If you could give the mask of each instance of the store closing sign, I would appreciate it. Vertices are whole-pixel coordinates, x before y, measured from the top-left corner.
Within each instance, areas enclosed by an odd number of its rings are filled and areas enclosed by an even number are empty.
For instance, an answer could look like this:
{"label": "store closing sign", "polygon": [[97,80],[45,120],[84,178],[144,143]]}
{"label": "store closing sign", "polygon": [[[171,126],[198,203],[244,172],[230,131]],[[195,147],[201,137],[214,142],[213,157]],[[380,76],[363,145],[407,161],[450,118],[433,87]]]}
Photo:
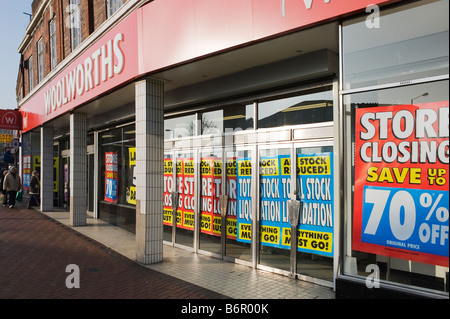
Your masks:
{"label": "store closing sign", "polygon": [[216,163],[215,158],[202,158],[200,166],[201,176],[201,215],[200,228],[202,233],[210,234],[214,234],[214,229],[218,228],[213,226],[215,221],[214,217],[218,212],[220,217],[217,207],[217,199],[219,198],[220,186],[221,179],[219,174],[216,180],[215,167]]}
{"label": "store closing sign", "polygon": [[[213,157],[202,158],[200,166],[201,180],[201,216],[200,229],[202,233],[218,236],[222,234],[222,221],[220,207],[220,196],[222,193],[222,159]],[[236,160],[233,158],[228,158],[226,164],[226,184],[226,190],[228,198],[225,230],[227,238],[235,240],[237,236],[236,223]]]}
{"label": "store closing sign", "polygon": [[448,102],[357,109],[355,128],[355,192],[353,249],[378,254],[448,267],[449,245],[449,174],[448,170],[449,158],[449,111]]}
{"label": "store closing sign", "polygon": [[117,203],[118,199],[118,152],[105,152],[105,201],[113,203]]}
{"label": "store closing sign", "polygon": [[177,161],[177,189],[179,196],[178,204],[177,215],[176,219],[177,227],[189,230],[194,230],[194,207],[195,203],[194,188],[194,162],[193,158],[182,158]]}
{"label": "store closing sign", "polygon": [[164,161],[164,193],[163,216],[163,224],[169,226],[173,226],[173,214],[172,197],[171,195],[175,188],[173,176],[173,162],[171,158],[165,158]]}

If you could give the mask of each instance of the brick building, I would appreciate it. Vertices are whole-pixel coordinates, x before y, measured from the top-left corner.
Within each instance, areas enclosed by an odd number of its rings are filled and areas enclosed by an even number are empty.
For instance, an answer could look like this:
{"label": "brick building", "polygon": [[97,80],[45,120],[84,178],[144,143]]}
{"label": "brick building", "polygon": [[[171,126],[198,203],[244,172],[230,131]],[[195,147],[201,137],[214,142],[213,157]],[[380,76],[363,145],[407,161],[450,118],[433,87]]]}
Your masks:
{"label": "brick building", "polygon": [[31,170],[41,170],[41,210],[66,209],[73,226],[85,226],[88,214],[127,230],[136,235],[136,260],[143,263],[161,262],[165,244],[330,287],[341,297],[398,296],[448,298],[448,181],[449,177],[448,94],[449,61],[448,42],[448,0],[350,0],[346,1],[310,0],[152,0],[34,0],[32,6],[32,19],[18,51],[22,54],[17,81],[18,106],[24,120],[21,135],[21,167],[25,188]]}
{"label": "brick building", "polygon": [[[19,48],[21,56],[17,85],[18,100],[29,94],[36,85],[44,80],[49,73],[56,68],[59,63],[64,60],[85,40],[121,7],[127,0],[56,0],[52,1],[34,0],[31,7],[33,19],[27,28],[24,39]],[[117,15],[116,19],[122,18]]]}

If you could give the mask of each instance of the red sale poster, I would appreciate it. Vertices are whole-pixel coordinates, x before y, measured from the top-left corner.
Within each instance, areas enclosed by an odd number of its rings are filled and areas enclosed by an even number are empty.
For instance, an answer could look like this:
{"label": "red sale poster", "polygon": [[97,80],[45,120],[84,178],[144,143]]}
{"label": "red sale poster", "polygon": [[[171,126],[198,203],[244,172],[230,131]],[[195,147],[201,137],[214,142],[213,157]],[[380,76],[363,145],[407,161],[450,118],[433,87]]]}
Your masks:
{"label": "red sale poster", "polygon": [[448,102],[366,108],[356,109],[355,136],[355,169],[353,231],[353,249],[355,250],[448,267],[449,263],[449,106]]}
{"label": "red sale poster", "polygon": [[118,152],[105,152],[105,201],[113,203],[117,203],[118,201]]}
{"label": "red sale poster", "polygon": [[214,182],[214,158],[202,158],[200,166],[201,178],[201,211],[200,232],[208,234],[213,234],[213,226],[214,218],[213,214],[214,210],[214,202],[215,192],[216,186]]}
{"label": "red sale poster", "polygon": [[171,158],[165,158],[164,161],[164,199],[163,212],[164,210],[163,217],[163,225],[173,226],[173,217],[172,194],[175,186],[173,176],[173,162]]}
{"label": "red sale poster", "polygon": [[177,180],[179,199],[177,214],[177,227],[185,229],[194,230],[194,205],[195,201],[194,190],[194,162],[192,158],[177,159]]}
{"label": "red sale poster", "polygon": [[222,161],[216,158],[213,163],[213,181],[214,185],[213,206],[213,234],[217,236],[221,236],[222,227],[221,223],[222,223],[220,207],[220,196],[222,193]]}
{"label": "red sale poster", "polygon": [[237,165],[236,158],[227,158],[226,169],[227,194],[228,198],[226,225],[226,238],[237,240]]}

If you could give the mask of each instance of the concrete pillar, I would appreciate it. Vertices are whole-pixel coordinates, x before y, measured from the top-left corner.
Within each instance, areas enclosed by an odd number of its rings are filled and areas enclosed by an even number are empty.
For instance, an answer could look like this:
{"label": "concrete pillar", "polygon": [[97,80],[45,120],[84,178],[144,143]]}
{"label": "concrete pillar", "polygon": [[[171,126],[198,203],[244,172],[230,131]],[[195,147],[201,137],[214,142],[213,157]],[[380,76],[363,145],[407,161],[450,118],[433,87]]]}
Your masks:
{"label": "concrete pillar", "polygon": [[53,171],[54,162],[53,155],[53,140],[54,136],[53,127],[49,125],[43,125],[40,130],[40,157],[41,163],[40,170],[40,209],[44,212],[53,210]]}
{"label": "concrete pillar", "polygon": [[70,113],[70,165],[69,171],[70,189],[70,226],[82,226],[86,225],[87,211],[87,140],[87,130],[86,125],[87,121],[87,117],[85,113],[77,112]]}
{"label": "concrete pillar", "polygon": [[145,79],[136,82],[135,89],[136,131],[136,233],[136,258],[139,263],[149,264],[162,261],[163,249],[163,170],[164,144],[164,82],[152,79]]}

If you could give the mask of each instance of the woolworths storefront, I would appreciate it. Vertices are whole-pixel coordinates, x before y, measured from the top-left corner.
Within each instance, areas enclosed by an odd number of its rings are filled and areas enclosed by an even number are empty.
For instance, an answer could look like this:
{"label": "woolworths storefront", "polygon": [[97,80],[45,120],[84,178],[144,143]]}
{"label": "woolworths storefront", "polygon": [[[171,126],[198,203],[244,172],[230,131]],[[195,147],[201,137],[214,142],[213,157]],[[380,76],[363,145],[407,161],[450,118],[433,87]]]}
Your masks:
{"label": "woolworths storefront", "polygon": [[25,121],[21,142],[37,140],[22,149],[22,159],[40,155],[43,195],[42,210],[67,205],[74,226],[85,224],[87,213],[136,233],[136,261],[150,263],[162,261],[163,245],[169,245],[334,288],[338,297],[406,296],[448,298],[448,159],[449,155],[448,114],[448,1],[263,1],[193,1],[155,0],[130,13],[120,22],[92,38],[82,51],[19,104]]}

